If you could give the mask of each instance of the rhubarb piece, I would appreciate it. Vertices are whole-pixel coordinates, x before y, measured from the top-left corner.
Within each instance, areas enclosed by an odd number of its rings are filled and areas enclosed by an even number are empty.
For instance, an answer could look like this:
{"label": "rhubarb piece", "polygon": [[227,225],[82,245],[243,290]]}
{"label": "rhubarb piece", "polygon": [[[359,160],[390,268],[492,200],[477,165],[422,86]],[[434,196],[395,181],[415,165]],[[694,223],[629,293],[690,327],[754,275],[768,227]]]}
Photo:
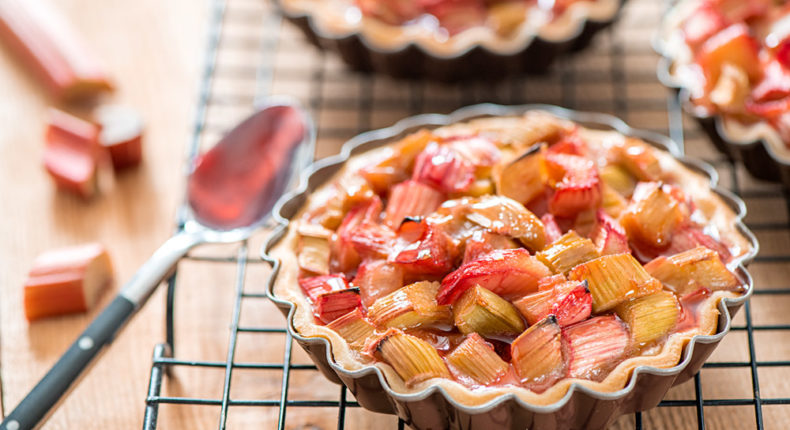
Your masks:
{"label": "rhubarb piece", "polygon": [[463,262],[464,264],[474,260],[485,254],[497,249],[514,249],[519,247],[512,239],[505,236],[493,233],[483,230],[475,230],[465,243]]}
{"label": "rhubarb piece", "polygon": [[672,255],[687,251],[700,246],[716,251],[723,262],[728,263],[732,258],[732,254],[727,246],[705,233],[701,229],[688,225],[680,228],[674,232],[672,242],[668,248],[664,250],[663,255]]}
{"label": "rhubarb piece", "polygon": [[475,168],[475,173],[477,177],[486,177],[491,176],[491,169],[500,159],[500,152],[497,146],[488,138],[484,136],[474,135],[463,135],[448,137],[444,139],[451,148],[464,159],[472,164]]}
{"label": "rhubarb piece", "polygon": [[456,245],[446,232],[435,224],[426,222],[424,230],[418,241],[407,246],[395,257],[394,262],[410,275],[443,276],[451,271],[460,252]]}
{"label": "rhubarb piece", "polygon": [[412,166],[417,155],[424,150],[427,145],[436,139],[434,135],[426,130],[422,130],[405,137],[399,141],[391,148],[387,149],[388,153],[383,156],[380,160],[371,165],[365,167],[360,170],[359,174],[366,179],[375,192],[382,194],[390,190],[393,185],[408,179],[408,172],[412,170]]}
{"label": "rhubarb piece", "polygon": [[608,374],[625,356],[630,343],[630,335],[623,323],[613,315],[595,317],[590,319],[562,329],[562,336],[567,345],[568,363],[568,377],[599,381],[604,379]]}
{"label": "rhubarb piece", "polygon": [[108,79],[103,67],[93,55],[68,22],[52,5],[36,0],[5,0],[0,5],[0,38],[47,88],[56,98],[66,101],[88,98],[112,90],[112,86]]}
{"label": "rhubarb piece", "polygon": [[487,289],[507,299],[523,296],[537,290],[537,285],[539,280],[551,274],[548,268],[523,248],[508,250],[496,250],[477,259],[461,266],[442,280],[438,298],[440,304],[452,304],[467,290],[477,285]]}
{"label": "rhubarb piece", "polygon": [[602,255],[608,255],[624,253],[630,253],[630,249],[628,243],[628,238],[624,228],[618,222],[604,212],[606,211],[599,210],[596,215],[597,223],[596,228],[592,235],[592,239],[598,251]]}
{"label": "rhubarb piece", "polygon": [[371,306],[376,300],[400,288],[404,285],[404,278],[403,271],[398,265],[390,263],[384,260],[367,260],[362,263],[357,270],[357,274],[352,283],[354,286],[359,287],[363,304],[367,307]]}
{"label": "rhubarb piece", "polygon": [[568,281],[565,275],[560,273],[542,278],[538,282],[538,291],[552,290],[556,287]]}
{"label": "rhubarb piece", "polygon": [[384,327],[392,327],[401,329],[422,327],[446,327],[452,324],[452,312],[449,306],[437,304],[436,297],[439,287],[439,282],[421,281],[401,288],[394,292],[375,301],[368,309],[368,316],[374,325]]}
{"label": "rhubarb piece", "polygon": [[422,153],[417,156],[412,179],[429,186],[443,193],[456,193],[468,190],[475,180],[475,166],[464,158],[449,145],[445,144],[440,144],[434,141],[429,144]]}
{"label": "rhubarb piece", "polygon": [[639,183],[635,191],[631,202],[626,210],[622,215],[620,221],[631,240],[637,240],[649,245],[660,249],[669,246],[673,232],[688,216],[681,204],[671,193],[670,189],[665,185],[654,182]]}
{"label": "rhubarb piece", "polygon": [[629,327],[631,334],[632,344],[638,347],[645,346],[663,338],[670,333],[677,323],[680,315],[680,306],[674,293],[667,291],[663,291],[622,303],[615,308],[615,312]]}
{"label": "rhubarb piece", "polygon": [[340,291],[348,289],[349,285],[346,277],[342,274],[332,274],[310,277],[303,277],[298,280],[299,285],[305,295],[309,298],[312,303],[316,303],[321,294],[336,291]]}
{"label": "rhubarb piece", "polygon": [[360,293],[358,288],[349,288],[344,290],[324,292],[318,295],[314,302],[313,307],[314,313],[316,317],[325,324],[327,324],[361,306],[361,302]]}
{"label": "rhubarb piece", "polygon": [[98,141],[99,135],[99,127],[89,122],[80,119],[62,111],[51,109],[49,123],[46,131],[43,164],[59,189],[75,193],[86,199],[91,197],[98,191],[98,168],[100,149]]}
{"label": "rhubarb piece", "polygon": [[545,146],[535,145],[519,157],[495,170],[494,175],[497,194],[510,198],[525,205],[544,192],[548,180],[545,162]]}
{"label": "rhubarb piece", "polygon": [[682,296],[702,288],[712,291],[723,290],[735,290],[740,284],[735,275],[729,271],[717,252],[701,246],[684,252],[667,257],[660,256],[645,265],[645,269],[677,294]]}
{"label": "rhubarb piece", "polygon": [[26,317],[29,321],[51,316],[86,311],[96,303],[102,291],[112,283],[113,271],[110,257],[102,245],[97,243],[48,251],[37,257],[24,285],[24,309]]}
{"label": "rhubarb piece", "polygon": [[515,339],[511,345],[512,364],[520,380],[530,389],[537,392],[541,392],[550,387],[557,381],[566,375],[566,366],[563,354],[561,329],[554,316],[548,316],[546,319],[532,326]]}
{"label": "rhubarb piece", "polygon": [[546,243],[551,244],[557,240],[562,236],[562,232],[553,215],[548,212],[541,217],[541,221],[544,225],[544,230],[546,237]]}
{"label": "rhubarb piece", "polygon": [[506,197],[498,196],[492,196],[479,199],[470,205],[466,218],[471,221],[494,233],[519,239],[525,245],[535,251],[543,249],[545,242],[545,234],[544,227],[540,219],[518,202]]}
{"label": "rhubarb piece", "polygon": [[584,238],[578,235],[575,231],[571,230],[542,251],[536,254],[537,258],[539,259],[555,273],[566,273],[572,268],[587,261],[597,258],[599,254],[596,247],[590,239]]}
{"label": "rhubarb piece", "polygon": [[361,349],[369,338],[374,335],[375,327],[370,322],[366,320],[360,308],[356,307],[351,312],[339,317],[328,324],[327,327],[338,333],[353,349]]}
{"label": "rhubarb piece", "polygon": [[[546,158],[550,172],[561,172],[554,187],[555,191],[549,202],[549,211],[557,216],[572,217],[582,210],[597,208],[601,200],[601,188],[600,179],[597,168],[591,160],[578,156],[566,154],[547,154]],[[557,177],[557,173],[550,173],[551,176]]]}
{"label": "rhubarb piece", "polygon": [[416,217],[429,215],[433,212],[441,205],[444,200],[444,195],[440,192],[435,190],[429,186],[413,180],[409,180],[401,183],[393,187],[387,204],[385,213],[384,224],[394,229],[398,227],[405,218],[410,217]]}
{"label": "rhubarb piece", "polygon": [[322,226],[313,224],[301,223],[297,229],[299,235],[298,264],[301,269],[312,274],[319,275],[329,275],[329,263],[330,249],[329,242],[332,232]]}
{"label": "rhubarb piece", "polygon": [[568,326],[584,320],[590,317],[592,310],[592,297],[586,282],[565,282],[550,289],[542,290],[517,300],[513,304],[527,320],[528,324],[533,325],[542,320],[549,315],[554,315],[558,323],[562,327]]}
{"label": "rhubarb piece", "polygon": [[[601,168],[600,175],[602,180],[607,185],[622,196],[627,197],[631,196],[636,185],[636,181],[630,172],[621,166],[616,164],[611,164]],[[628,159],[622,155],[620,155],[622,161],[626,161]],[[638,146],[633,147],[638,150]]]}
{"label": "rhubarb piece", "polygon": [[625,301],[661,291],[662,287],[661,282],[649,275],[634,257],[629,254],[615,254],[601,257],[575,267],[569,273],[569,280],[586,280],[592,295],[593,303],[593,312],[598,313],[612,309],[617,305]]}
{"label": "rhubarb piece", "polygon": [[758,81],[762,75],[762,67],[758,56],[759,44],[751,34],[747,25],[742,23],[736,23],[722,30],[704,42],[697,56],[696,61],[704,71],[710,89],[719,79],[724,63],[730,63],[744,70],[752,82]]}
{"label": "rhubarb piece", "polygon": [[361,258],[386,258],[392,250],[396,236],[395,232],[377,223],[364,220],[361,224],[346,232],[346,240],[350,242]]}
{"label": "rhubarb piece", "polygon": [[357,250],[357,247],[364,244],[364,238],[360,234],[357,238],[357,244],[354,243],[355,230],[362,224],[374,224],[378,218],[381,211],[381,201],[377,198],[367,203],[358,205],[350,210],[345,216],[341,224],[330,242],[330,270],[333,272],[340,272],[347,273],[355,269],[361,263],[361,258]]}
{"label": "rhubarb piece", "polygon": [[142,119],[137,111],[126,106],[116,105],[104,105],[97,108],[94,115],[97,123],[101,126],[99,141],[102,146],[108,150],[114,168],[121,169],[139,165],[142,159],[142,146],[143,124]]}
{"label": "rhubarb piece", "polygon": [[466,290],[453,305],[453,318],[456,326],[463,334],[477,333],[481,336],[488,338],[513,338],[525,330],[524,324],[518,312],[511,303],[492,292],[479,286]]}
{"label": "rhubarb piece", "polygon": [[628,202],[623,196],[608,185],[604,183],[602,186],[602,196],[601,209],[603,209],[607,215],[613,218],[619,218],[621,214],[626,208]]}
{"label": "rhubarb piece", "polygon": [[446,356],[446,360],[449,365],[451,370],[461,379],[469,378],[476,383],[482,385],[488,385],[492,384],[504,376],[509,371],[509,366],[481,336],[476,333],[472,333],[467,336],[465,340]]}
{"label": "rhubarb piece", "polygon": [[434,347],[420,338],[406,334],[397,329],[390,329],[369,347],[376,357],[393,367],[395,371],[405,382],[408,387],[429,379],[441,377],[450,379],[451,375],[444,362]]}
{"label": "rhubarb piece", "polygon": [[[662,170],[659,162],[654,152],[656,150],[637,139],[631,138],[625,138],[622,144],[613,147],[617,162],[621,164],[628,172],[640,181],[656,181],[660,176]],[[627,196],[630,194],[623,193]]]}

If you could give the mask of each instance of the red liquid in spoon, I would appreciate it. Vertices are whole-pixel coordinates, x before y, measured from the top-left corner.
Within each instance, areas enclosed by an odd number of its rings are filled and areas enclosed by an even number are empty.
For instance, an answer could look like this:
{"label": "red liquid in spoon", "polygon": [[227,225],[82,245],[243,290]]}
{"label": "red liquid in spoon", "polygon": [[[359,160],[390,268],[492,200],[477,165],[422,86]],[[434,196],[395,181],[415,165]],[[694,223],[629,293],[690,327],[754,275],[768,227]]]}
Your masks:
{"label": "red liquid in spoon", "polygon": [[291,174],[293,155],[305,138],[307,130],[302,114],[296,108],[284,105],[268,107],[254,114],[236,127],[210,150],[197,158],[194,171],[187,181],[188,201],[198,221],[209,227],[225,230],[252,225],[270,212],[274,204],[284,191]]}

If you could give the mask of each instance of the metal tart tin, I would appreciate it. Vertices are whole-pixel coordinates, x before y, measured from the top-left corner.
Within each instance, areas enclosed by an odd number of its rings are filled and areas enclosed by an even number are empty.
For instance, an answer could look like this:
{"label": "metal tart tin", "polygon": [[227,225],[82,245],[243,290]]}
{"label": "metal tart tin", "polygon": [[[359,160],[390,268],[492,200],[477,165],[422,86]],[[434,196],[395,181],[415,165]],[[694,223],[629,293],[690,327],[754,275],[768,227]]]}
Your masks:
{"label": "metal tart tin", "polygon": [[[284,196],[275,207],[274,218],[278,225],[262,248],[262,256],[274,269],[268,283],[267,294],[287,318],[287,331],[309,355],[323,374],[333,382],[344,384],[354,395],[362,407],[378,413],[396,414],[410,426],[418,430],[439,429],[454,429],[463,430],[488,428],[522,430],[526,428],[535,430],[568,429],[604,429],[620,415],[655,408],[670,388],[691,379],[730,329],[732,317],[753,293],[753,281],[744,266],[753,260],[759,248],[756,238],[742,222],[746,210],[744,202],[731,193],[717,186],[717,174],[709,164],[681,156],[674,142],[662,135],[633,129],[617,118],[603,114],[578,112],[548,105],[505,106],[489,104],[482,104],[463,108],[448,115],[428,114],[407,118],[390,127],[361,134],[347,141],[340,154],[317,161],[303,176],[300,188]],[[750,244],[751,250],[739,260],[735,272],[744,283],[746,292],[738,298],[723,298],[718,304],[719,317],[717,331],[714,335],[694,336],[683,350],[680,362],[672,368],[636,367],[625,387],[615,392],[599,392],[573,384],[563,398],[553,404],[541,406],[526,403],[512,394],[503,395],[481,405],[470,407],[458,404],[440,387],[431,387],[418,393],[406,394],[394,392],[377,366],[368,366],[356,371],[348,371],[334,361],[328,340],[321,337],[306,338],[300,335],[293,326],[295,306],[290,302],[277,297],[273,290],[280,263],[267,254],[285,235],[289,221],[304,204],[308,195],[331,178],[352,155],[381,146],[420,128],[432,128],[481,117],[519,115],[528,110],[542,110],[592,128],[614,130],[625,135],[637,137],[672,154],[685,166],[710,178],[711,189],[736,213],[736,228]]]}
{"label": "metal tart tin", "polygon": [[626,0],[621,0],[617,12],[607,19],[601,21],[586,19],[569,38],[557,41],[548,40],[537,36],[516,52],[504,54],[494,52],[483,46],[477,45],[449,56],[437,56],[427,51],[417,43],[411,43],[398,50],[385,50],[372,45],[358,33],[340,36],[321,31],[315,24],[310,14],[292,13],[282,7],[282,0],[274,0],[274,4],[284,17],[302,30],[308,40],[317,47],[334,52],[352,68],[359,71],[380,73],[399,78],[424,79],[448,82],[467,80],[497,80],[516,75],[546,73],[554,60],[566,54],[582,50],[590,44],[594,35],[617,20]]}

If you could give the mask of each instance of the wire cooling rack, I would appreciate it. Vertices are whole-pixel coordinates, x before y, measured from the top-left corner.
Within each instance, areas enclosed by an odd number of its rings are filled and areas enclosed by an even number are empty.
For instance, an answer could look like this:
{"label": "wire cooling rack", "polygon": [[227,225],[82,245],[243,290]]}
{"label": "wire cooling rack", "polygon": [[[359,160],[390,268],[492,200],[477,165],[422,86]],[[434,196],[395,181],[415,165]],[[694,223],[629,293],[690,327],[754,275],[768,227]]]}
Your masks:
{"label": "wire cooling rack", "polygon": [[[548,75],[510,80],[499,84],[444,85],[424,82],[404,82],[349,72],[330,54],[324,54],[309,46],[293,27],[281,22],[272,6],[259,0],[215,0],[193,137],[186,151],[187,166],[205,143],[212,143],[230,126],[252,110],[254,103],[270,94],[290,94],[300,99],[317,121],[318,133],[317,158],[337,152],[344,141],[362,131],[389,125],[406,116],[426,112],[449,112],[469,103],[492,102],[505,104],[550,103],[576,109],[614,113],[636,127],[665,133],[685,147],[687,153],[710,162],[719,170],[722,184],[743,198],[751,210],[746,222],[760,239],[763,251],[749,268],[756,281],[755,295],[736,318],[733,329],[695,379],[672,389],[658,408],[618,419],[612,428],[632,429],[685,428],[785,429],[790,421],[790,300],[790,196],[778,186],[753,180],[744,170],[714,151],[696,126],[685,119],[675,98],[658,83],[654,75],[657,58],[649,44],[665,4],[651,0],[630,0],[619,23],[598,35],[590,48],[572,58],[560,61]],[[328,383],[292,342],[284,328],[284,320],[263,295],[267,270],[258,256],[260,247],[254,238],[234,248],[213,248],[189,255],[168,282],[165,342],[155,346],[142,428],[259,428],[298,429],[405,428],[402,421],[362,410],[345,388]],[[196,327],[177,327],[180,315],[206,311],[195,304],[202,298],[176,299],[176,291],[201,280],[189,275],[196,269],[226,272],[229,313],[200,315],[208,328],[229,323],[229,332],[210,349],[224,352],[224,359],[208,360],[191,344]]]}

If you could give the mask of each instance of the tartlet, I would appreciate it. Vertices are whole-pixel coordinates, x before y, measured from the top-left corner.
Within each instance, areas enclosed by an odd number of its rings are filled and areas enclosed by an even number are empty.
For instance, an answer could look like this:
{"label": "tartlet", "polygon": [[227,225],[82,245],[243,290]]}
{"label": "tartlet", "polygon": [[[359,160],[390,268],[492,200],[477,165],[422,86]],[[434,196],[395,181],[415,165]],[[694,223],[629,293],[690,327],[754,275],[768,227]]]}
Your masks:
{"label": "tartlet", "polygon": [[[336,52],[347,63],[357,70],[377,72],[399,77],[452,81],[468,79],[497,79],[516,74],[545,72],[554,59],[568,52],[585,48],[596,32],[615,21],[624,0],[571,0],[556,3],[566,5],[560,8],[537,6],[538,0],[453,1],[437,0],[405,0],[397,3],[380,0],[275,0],[285,18],[297,25],[316,46]],[[458,24],[470,18],[452,19],[453,23],[444,25],[437,17],[458,6],[463,7],[475,6],[484,15],[473,25]],[[398,14],[375,12],[377,5],[412,5],[411,12]],[[504,4],[511,9],[515,5],[523,5],[520,11],[507,10],[500,14],[503,18],[494,18],[488,4]]]}
{"label": "tartlet", "polygon": [[752,175],[761,179],[781,182],[790,187],[790,36],[790,7],[767,0],[746,3],[734,0],[683,0],[673,6],[665,16],[656,43],[656,48],[664,57],[659,65],[658,77],[666,86],[678,90],[685,110],[697,120],[719,150],[732,158],[741,160]]}
{"label": "tartlet", "polygon": [[[715,174],[632,137],[639,134],[611,117],[575,113],[545,106],[540,110],[481,105],[447,116],[422,116],[350,141],[340,159],[319,162],[308,178],[308,190],[284,200],[278,213],[291,221],[265,246],[266,256],[276,266],[270,294],[288,316],[289,329],[329,378],[347,384],[362,405],[374,411],[396,413],[416,428],[468,428],[492,421],[505,428],[519,428],[532,421],[537,428],[600,428],[622,413],[653,407],[672,384],[690,378],[728,329],[731,315],[751,293],[751,280],[742,266],[756,253],[757,243],[740,221],[744,204],[715,187]],[[410,153],[410,178],[392,188],[393,153]],[[461,174],[463,163],[449,162],[455,149],[478,160],[473,179]],[[647,204],[661,195],[661,228],[650,230]],[[339,189],[355,190],[350,215],[331,213],[342,206]],[[637,181],[624,179],[635,174],[648,180],[637,186],[633,202],[612,195],[629,190]],[[361,269],[343,246],[347,239],[366,260]],[[400,265],[409,279],[392,286],[391,265]],[[535,351],[550,351],[542,362],[549,370],[536,373]],[[329,237],[333,249],[317,253],[314,239]],[[511,188],[513,177],[543,190],[525,193],[525,187]],[[667,221],[675,208],[687,217],[672,228]],[[434,240],[448,224],[457,229],[447,241]],[[375,218],[377,202],[379,192],[387,202],[383,214]],[[445,126],[403,137],[406,129]],[[597,130],[580,126],[568,119],[595,123]],[[446,197],[433,200],[423,184]],[[372,188],[363,199],[361,177]],[[607,154],[614,157],[600,175],[596,166],[606,164]],[[623,282],[613,281],[619,272],[630,274]],[[463,249],[449,257],[455,240]],[[351,238],[345,233],[362,229],[366,233]],[[583,165],[587,173],[566,175]],[[485,113],[493,117],[461,122]],[[686,195],[672,185],[681,180]],[[534,183],[535,171],[547,174]],[[491,186],[478,183],[494,176]],[[349,223],[363,214],[367,221]],[[442,176],[434,168],[443,165]]]}

